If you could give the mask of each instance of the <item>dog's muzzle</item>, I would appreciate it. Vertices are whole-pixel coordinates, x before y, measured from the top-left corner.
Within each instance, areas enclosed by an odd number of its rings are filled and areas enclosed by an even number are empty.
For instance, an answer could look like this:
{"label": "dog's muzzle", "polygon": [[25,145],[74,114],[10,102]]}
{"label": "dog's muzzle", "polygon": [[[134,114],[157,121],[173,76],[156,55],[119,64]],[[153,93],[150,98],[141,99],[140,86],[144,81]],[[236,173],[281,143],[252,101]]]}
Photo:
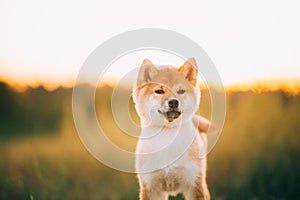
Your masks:
{"label": "dog's muzzle", "polygon": [[165,116],[168,121],[171,122],[176,119],[180,116],[182,112],[180,112],[178,108],[179,104],[178,100],[174,99],[172,99],[168,101],[168,107],[169,107],[168,111],[164,112],[163,112],[160,110],[158,110],[159,113]]}

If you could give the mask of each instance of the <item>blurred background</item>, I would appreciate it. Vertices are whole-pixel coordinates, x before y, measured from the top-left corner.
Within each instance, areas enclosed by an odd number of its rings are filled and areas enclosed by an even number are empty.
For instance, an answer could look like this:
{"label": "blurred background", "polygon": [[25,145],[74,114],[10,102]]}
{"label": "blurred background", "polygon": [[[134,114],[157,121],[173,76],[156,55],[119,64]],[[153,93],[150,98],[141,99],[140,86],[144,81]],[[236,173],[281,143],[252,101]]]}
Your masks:
{"label": "blurred background", "polygon": [[[138,199],[138,187],[137,180],[134,174],[128,174],[111,169],[103,165],[89,154],[80,141],[74,126],[71,109],[71,89],[58,88],[50,92],[42,87],[28,88],[22,92],[18,92],[3,82],[0,85],[1,102],[0,127],[0,153],[0,195],[1,199]],[[300,96],[283,90],[258,92],[246,91],[231,91],[227,93],[227,114],[224,128],[220,138],[213,150],[208,155],[208,183],[213,199],[294,199],[300,195],[300,161],[299,157],[300,149],[299,141],[300,119]],[[99,120],[111,140],[123,148],[134,150],[134,144],[129,144],[119,136],[123,134],[118,128],[113,119],[110,107],[110,99],[113,88],[108,85],[98,89],[96,99],[96,106]],[[200,108],[202,115],[209,117],[211,111],[207,107],[210,100],[208,92],[204,90],[202,94],[202,102]],[[134,119],[138,120],[131,100],[130,100],[130,110]],[[124,99],[120,99],[120,103],[124,102]]]}
{"label": "blurred background", "polygon": [[[233,0],[226,1],[189,1],[178,3],[171,1],[156,1],[146,2],[131,0],[122,2],[114,1],[107,2],[99,1],[7,1],[0,1],[0,189],[0,199],[58,200],[63,199],[102,199],[117,200],[138,199],[138,183],[135,175],[121,172],[106,167],[90,155],[81,142],[75,128],[72,115],[72,87],[83,62],[96,47],[111,37],[122,32],[145,27],[163,28],[173,30],[188,36],[204,48],[215,64],[224,83],[227,99],[227,114],[221,136],[213,150],[208,155],[208,173],[207,178],[212,198],[217,200],[236,199],[297,199],[300,195],[300,113],[300,56],[299,1],[284,1],[256,0],[249,2]],[[121,138],[123,134],[115,123],[110,107],[114,83],[125,73],[137,66],[143,58],[117,65],[114,70],[108,71],[106,83],[98,87],[95,100],[98,119],[108,133],[108,137],[114,144],[133,151],[136,143],[128,143]],[[211,113],[209,92],[203,88],[199,113],[209,118]],[[163,58],[154,58],[154,63],[180,65],[179,61]],[[134,121],[139,122],[131,98],[128,109]],[[124,93],[131,89],[127,86],[123,88]],[[120,105],[127,101],[119,98]],[[170,199],[182,199],[180,195]]]}

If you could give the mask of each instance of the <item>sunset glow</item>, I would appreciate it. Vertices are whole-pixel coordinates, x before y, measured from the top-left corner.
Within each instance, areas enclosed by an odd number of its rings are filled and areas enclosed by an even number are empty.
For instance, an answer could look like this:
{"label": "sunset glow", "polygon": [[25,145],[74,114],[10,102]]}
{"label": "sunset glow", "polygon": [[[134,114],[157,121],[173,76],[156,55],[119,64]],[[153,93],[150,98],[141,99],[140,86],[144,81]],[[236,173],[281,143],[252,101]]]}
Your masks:
{"label": "sunset glow", "polygon": [[[299,1],[290,1],[283,4],[272,1],[261,1],[243,2],[232,0],[228,2],[218,2],[218,6],[211,2],[201,2],[191,5],[187,3],[177,4],[172,7],[172,13],[166,17],[163,13],[170,2],[160,2],[161,6],[157,7],[154,3],[147,5],[147,10],[157,10],[156,15],[145,15],[144,10],[124,9],[126,2],[112,2],[104,4],[100,2],[91,2],[55,1],[47,2],[31,0],[27,1],[16,0],[18,1],[4,1],[0,3],[0,23],[1,27],[0,40],[0,79],[19,90],[24,90],[27,86],[34,87],[42,85],[48,90],[52,90],[60,86],[67,87],[72,87],[82,65],[92,51],[105,41],[115,35],[127,31],[145,27],[153,27],[173,30],[183,34],[195,41],[206,51],[213,61],[227,90],[229,91],[253,89],[258,92],[264,88],[271,90],[281,89],[294,93],[299,91],[300,69],[300,62],[299,55],[300,49]],[[167,56],[160,57],[145,54],[120,64],[113,70],[107,79],[116,81],[130,70],[139,67],[139,62],[146,57],[153,59],[155,63],[180,65],[181,60],[171,59]],[[142,6],[141,1],[134,1],[135,6]],[[183,15],[177,15],[184,10],[190,10]],[[171,18],[174,23],[169,24]],[[108,10],[114,10],[113,14]]]}

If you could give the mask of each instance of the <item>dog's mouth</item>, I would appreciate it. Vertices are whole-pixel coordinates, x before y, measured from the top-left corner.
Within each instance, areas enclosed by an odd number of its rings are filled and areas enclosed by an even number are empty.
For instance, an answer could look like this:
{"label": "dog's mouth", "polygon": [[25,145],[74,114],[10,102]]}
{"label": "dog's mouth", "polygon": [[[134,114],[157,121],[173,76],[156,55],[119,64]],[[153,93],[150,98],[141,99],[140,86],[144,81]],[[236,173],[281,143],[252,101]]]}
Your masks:
{"label": "dog's mouth", "polygon": [[159,113],[165,116],[168,121],[171,122],[176,119],[180,116],[182,112],[181,112],[177,110],[173,109],[166,112],[162,112],[161,110],[158,110]]}

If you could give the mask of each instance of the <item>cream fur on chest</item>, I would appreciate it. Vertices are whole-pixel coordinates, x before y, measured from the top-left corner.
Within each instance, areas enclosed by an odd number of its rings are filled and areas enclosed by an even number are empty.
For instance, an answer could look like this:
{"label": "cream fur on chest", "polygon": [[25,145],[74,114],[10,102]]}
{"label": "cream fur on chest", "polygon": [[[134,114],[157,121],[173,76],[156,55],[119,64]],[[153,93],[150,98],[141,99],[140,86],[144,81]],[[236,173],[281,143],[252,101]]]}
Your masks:
{"label": "cream fur on chest", "polygon": [[190,121],[183,126],[172,128],[167,127],[159,128],[152,127],[144,128],[141,134],[137,147],[136,169],[139,174],[139,178],[145,183],[147,187],[152,188],[154,184],[160,189],[169,195],[174,195],[188,189],[184,187],[189,187],[195,185],[196,180],[202,176],[201,178],[205,179],[206,161],[205,156],[201,156],[206,154],[206,135],[200,135],[196,129]]}

